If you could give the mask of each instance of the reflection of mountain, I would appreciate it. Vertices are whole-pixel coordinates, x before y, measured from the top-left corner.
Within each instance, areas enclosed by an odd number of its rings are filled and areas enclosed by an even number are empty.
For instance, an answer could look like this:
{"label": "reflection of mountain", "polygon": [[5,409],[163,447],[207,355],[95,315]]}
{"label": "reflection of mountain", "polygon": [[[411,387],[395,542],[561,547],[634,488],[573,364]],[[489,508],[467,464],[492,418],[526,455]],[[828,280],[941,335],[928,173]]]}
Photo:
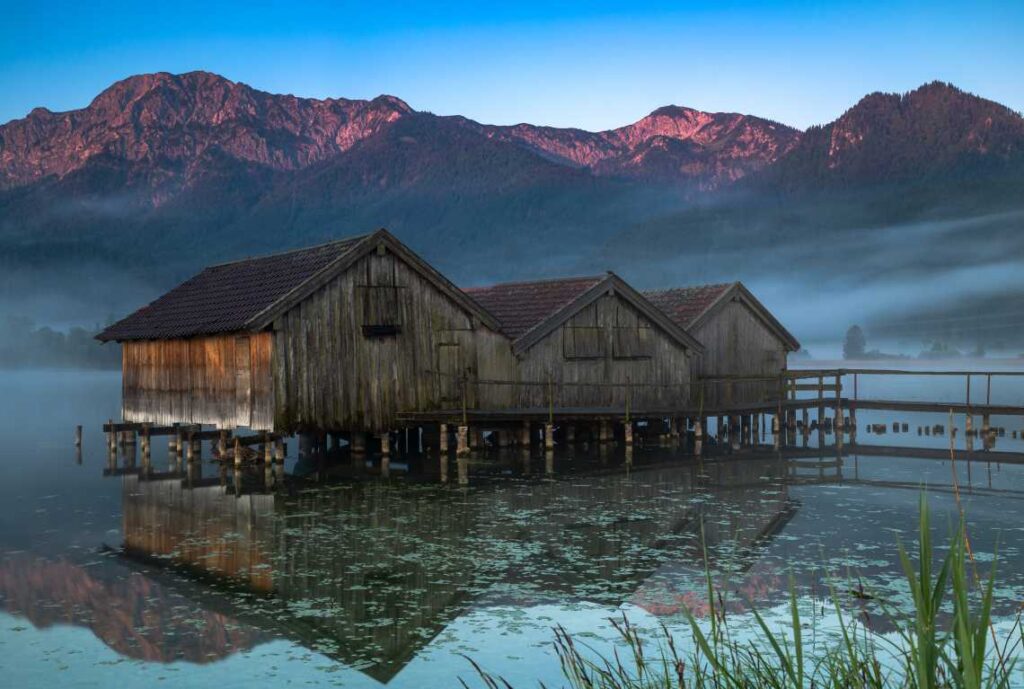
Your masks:
{"label": "reflection of mountain", "polygon": [[190,599],[172,593],[149,578],[102,561],[85,566],[62,560],[50,561],[19,554],[0,561],[0,604],[8,612],[25,617],[37,628],[65,624],[87,627],[108,646],[126,657],[159,662],[184,661],[202,663],[220,660],[233,653],[251,648],[268,639],[267,635],[220,613],[196,608]]}
{"label": "reflection of mountain", "polygon": [[[374,481],[341,484],[288,494],[229,494],[219,486],[191,488],[178,479],[140,480],[132,475],[124,479],[125,553],[134,560],[172,564],[175,571],[199,574],[200,587],[211,593],[205,604],[311,648],[386,683],[449,622],[474,604],[578,600],[617,605],[627,600],[666,562],[685,562],[685,576],[693,578],[699,570],[702,520],[712,553],[753,544],[793,510],[782,485],[766,492],[768,476],[781,477],[785,468],[773,459],[741,462],[709,463],[699,470],[695,464],[675,462],[627,472],[609,468],[546,481],[505,479],[461,491],[435,485],[390,484]],[[211,578],[254,592],[261,596],[213,595],[220,587]],[[155,574],[179,584],[181,577]]]}

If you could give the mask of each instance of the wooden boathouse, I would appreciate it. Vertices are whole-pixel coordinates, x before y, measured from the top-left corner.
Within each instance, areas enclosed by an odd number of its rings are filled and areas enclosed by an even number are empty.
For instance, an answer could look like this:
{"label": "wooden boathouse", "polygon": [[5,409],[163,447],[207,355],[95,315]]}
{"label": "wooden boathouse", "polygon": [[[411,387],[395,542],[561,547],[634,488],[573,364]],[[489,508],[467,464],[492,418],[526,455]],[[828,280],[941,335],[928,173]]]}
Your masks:
{"label": "wooden boathouse", "polygon": [[699,397],[704,408],[711,409],[747,406],[779,398],[778,378],[787,368],[787,353],[799,350],[800,344],[756,297],[740,282],[645,291],[643,295],[703,345],[703,353],[693,359],[693,377],[700,380]]}
{"label": "wooden boathouse", "polygon": [[381,432],[396,428],[395,414],[457,406],[463,388],[475,407],[474,386],[457,387],[453,381],[474,381],[478,376],[507,380],[511,374],[511,347],[495,318],[384,229],[373,233],[299,250],[212,266],[100,333],[97,339],[123,343],[123,414],[125,422],[206,425],[227,429],[241,427],[286,434],[302,431]]}
{"label": "wooden boathouse", "polygon": [[[499,320],[502,332],[510,339],[515,362],[514,396],[508,402],[517,409],[546,408],[554,402],[559,408],[618,409],[631,405],[635,410],[668,408],[689,401],[691,389],[691,362],[704,348],[687,332],[614,273],[599,276],[507,283],[464,290]],[[552,399],[551,387],[557,388],[557,399]]]}

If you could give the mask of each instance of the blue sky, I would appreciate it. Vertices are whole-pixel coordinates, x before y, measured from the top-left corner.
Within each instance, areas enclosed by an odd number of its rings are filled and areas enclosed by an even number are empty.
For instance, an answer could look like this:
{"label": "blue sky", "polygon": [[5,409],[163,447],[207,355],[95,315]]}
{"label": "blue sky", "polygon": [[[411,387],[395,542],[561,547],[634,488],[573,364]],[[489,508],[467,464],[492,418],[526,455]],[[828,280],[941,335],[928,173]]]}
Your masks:
{"label": "blue sky", "polygon": [[801,127],[832,120],[869,91],[906,91],[936,78],[1024,111],[1024,2],[977,3],[803,2],[626,3],[597,0],[588,3],[542,2],[259,2],[35,2],[0,0],[0,122],[23,116],[36,105],[59,111],[82,107],[111,82],[135,73],[205,69],[268,91],[315,97],[336,96],[367,98],[386,92],[401,97],[415,108],[503,124],[518,122],[599,129],[630,123],[662,104],[680,104],[707,110],[753,113]]}

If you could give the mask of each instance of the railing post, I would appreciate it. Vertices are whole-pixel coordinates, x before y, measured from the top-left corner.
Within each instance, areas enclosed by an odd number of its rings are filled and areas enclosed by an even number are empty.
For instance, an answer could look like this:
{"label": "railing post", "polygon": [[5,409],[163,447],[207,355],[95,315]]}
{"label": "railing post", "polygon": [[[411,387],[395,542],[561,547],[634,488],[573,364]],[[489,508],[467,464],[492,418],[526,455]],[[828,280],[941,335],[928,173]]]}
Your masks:
{"label": "railing post", "polygon": [[835,388],[836,396],[835,413],[837,430],[837,434],[841,436],[844,425],[844,416],[841,404],[841,393],[842,389],[841,380],[841,372],[837,372],[835,378]]}

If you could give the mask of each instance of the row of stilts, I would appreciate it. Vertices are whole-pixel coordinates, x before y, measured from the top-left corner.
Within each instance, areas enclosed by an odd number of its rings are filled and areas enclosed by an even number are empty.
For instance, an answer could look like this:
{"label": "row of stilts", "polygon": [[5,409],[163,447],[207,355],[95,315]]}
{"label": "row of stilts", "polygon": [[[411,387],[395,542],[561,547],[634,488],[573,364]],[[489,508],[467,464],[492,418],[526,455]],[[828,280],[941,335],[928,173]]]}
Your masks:
{"label": "row of stilts", "polygon": [[[149,424],[116,424],[110,421],[105,426],[108,453],[116,454],[118,447],[139,447],[144,463],[151,458],[153,437],[166,436],[168,450],[171,455],[190,462],[201,461],[203,453],[203,441],[210,441],[212,457],[220,461],[232,461],[237,465],[260,459],[267,463],[285,461],[286,451],[283,438],[279,435],[266,432],[247,436],[236,435],[228,429],[203,430],[199,427],[181,425],[165,427],[153,426]],[[81,447],[81,426],[77,426],[75,441],[77,447]]]}

